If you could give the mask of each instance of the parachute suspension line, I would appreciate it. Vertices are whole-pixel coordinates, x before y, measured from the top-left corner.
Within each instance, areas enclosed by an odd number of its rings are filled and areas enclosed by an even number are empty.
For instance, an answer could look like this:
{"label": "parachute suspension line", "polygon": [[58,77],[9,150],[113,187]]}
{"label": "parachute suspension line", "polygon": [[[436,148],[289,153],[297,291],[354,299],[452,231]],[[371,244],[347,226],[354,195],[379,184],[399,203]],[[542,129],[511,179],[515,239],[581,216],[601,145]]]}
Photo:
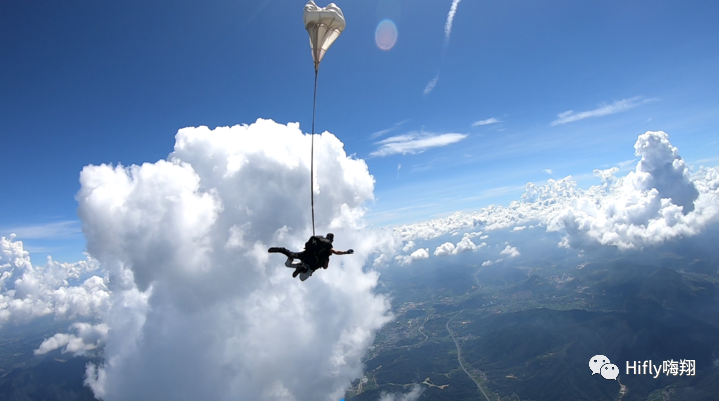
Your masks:
{"label": "parachute suspension line", "polygon": [[319,69],[315,68],[315,77],[314,88],[313,107],[312,124],[311,145],[311,188],[310,186],[311,194],[312,222],[313,234],[315,237],[315,227],[314,204],[314,193],[313,189],[314,187],[313,183],[314,175],[313,173],[314,169],[314,163],[313,159],[314,149],[314,140],[315,118],[316,98],[317,88],[317,84],[318,70]]}

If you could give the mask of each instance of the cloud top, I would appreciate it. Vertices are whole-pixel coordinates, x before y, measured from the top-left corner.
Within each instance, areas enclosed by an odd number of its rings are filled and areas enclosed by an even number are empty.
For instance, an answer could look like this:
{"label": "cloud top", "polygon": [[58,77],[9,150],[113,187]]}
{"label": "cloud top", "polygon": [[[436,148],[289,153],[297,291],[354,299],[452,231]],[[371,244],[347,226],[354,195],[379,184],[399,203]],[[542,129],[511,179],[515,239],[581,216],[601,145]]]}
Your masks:
{"label": "cloud top", "polygon": [[681,206],[684,214],[694,210],[694,202],[700,194],[690,179],[689,171],[679,153],[677,148],[671,145],[667,134],[663,132],[647,132],[639,137],[634,147],[636,156],[641,157],[634,174],[635,187],[644,190],[656,189],[660,198],[670,198],[675,205]]}

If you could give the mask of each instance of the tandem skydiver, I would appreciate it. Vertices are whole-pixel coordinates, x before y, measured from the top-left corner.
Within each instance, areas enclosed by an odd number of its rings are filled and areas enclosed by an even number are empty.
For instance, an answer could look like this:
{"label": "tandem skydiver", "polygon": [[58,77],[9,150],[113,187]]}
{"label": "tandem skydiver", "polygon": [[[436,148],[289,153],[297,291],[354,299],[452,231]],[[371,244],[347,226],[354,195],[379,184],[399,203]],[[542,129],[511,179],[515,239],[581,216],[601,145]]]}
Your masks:
{"label": "tandem skydiver", "polygon": [[[314,271],[320,268],[327,269],[329,264],[329,257],[333,254],[337,255],[354,254],[353,248],[346,251],[338,251],[332,248],[332,244],[334,237],[333,233],[328,233],[325,237],[321,236],[313,236],[306,242],[304,251],[298,252],[292,252],[282,247],[273,247],[268,250],[269,253],[281,253],[288,257],[285,266],[296,269],[293,273],[293,278],[299,275],[302,282],[312,275]],[[296,258],[300,261],[297,263],[293,263]]]}

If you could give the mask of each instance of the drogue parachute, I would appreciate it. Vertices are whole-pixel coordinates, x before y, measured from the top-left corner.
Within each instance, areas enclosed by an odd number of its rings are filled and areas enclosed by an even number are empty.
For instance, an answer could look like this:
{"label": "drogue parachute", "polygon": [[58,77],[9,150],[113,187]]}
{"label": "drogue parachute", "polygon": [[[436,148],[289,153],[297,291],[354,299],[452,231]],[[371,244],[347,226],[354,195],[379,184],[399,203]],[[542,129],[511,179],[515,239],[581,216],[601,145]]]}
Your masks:
{"label": "drogue parachute", "polygon": [[327,269],[329,265],[329,256],[334,255],[347,255],[355,253],[352,249],[345,251],[336,251],[332,246],[334,235],[330,232],[325,237],[316,235],[314,205],[314,156],[315,115],[317,91],[317,81],[319,65],[327,51],[347,25],[342,10],[333,3],[324,8],[319,7],[311,0],[305,5],[303,16],[305,27],[309,34],[315,73],[312,122],[310,170],[310,193],[312,221],[312,236],[305,245],[305,249],[300,252],[293,252],[283,247],[272,247],[268,249],[268,253],[280,253],[287,257],[285,266],[294,269],[293,278],[299,276],[301,281],[305,281],[309,277],[318,269]]}
{"label": "drogue parachute", "polygon": [[323,8],[317,6],[314,1],[310,0],[304,7],[303,18],[306,30],[308,31],[314,64],[315,70],[312,124],[310,185],[312,216],[312,227],[313,237],[315,233],[314,194],[314,139],[315,117],[317,90],[317,83],[319,64],[329,48],[339,36],[346,26],[345,18],[340,8],[333,3]]}
{"label": "drogue parachute", "polygon": [[313,60],[316,72],[318,70],[320,62],[329,48],[345,28],[346,24],[344,16],[340,8],[332,3],[323,8],[318,6],[311,0],[304,6],[304,21],[305,27],[309,34]]}

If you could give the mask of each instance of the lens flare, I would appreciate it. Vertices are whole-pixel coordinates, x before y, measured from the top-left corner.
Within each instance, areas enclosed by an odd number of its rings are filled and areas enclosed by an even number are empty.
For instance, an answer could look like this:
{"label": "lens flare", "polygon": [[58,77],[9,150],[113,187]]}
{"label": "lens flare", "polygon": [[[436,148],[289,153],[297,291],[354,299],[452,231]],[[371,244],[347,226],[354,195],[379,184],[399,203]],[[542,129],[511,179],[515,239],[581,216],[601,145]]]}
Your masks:
{"label": "lens flare", "polygon": [[398,35],[397,29],[394,23],[390,19],[385,19],[379,23],[376,29],[375,34],[375,40],[378,47],[382,50],[387,51],[391,49],[396,43]]}

